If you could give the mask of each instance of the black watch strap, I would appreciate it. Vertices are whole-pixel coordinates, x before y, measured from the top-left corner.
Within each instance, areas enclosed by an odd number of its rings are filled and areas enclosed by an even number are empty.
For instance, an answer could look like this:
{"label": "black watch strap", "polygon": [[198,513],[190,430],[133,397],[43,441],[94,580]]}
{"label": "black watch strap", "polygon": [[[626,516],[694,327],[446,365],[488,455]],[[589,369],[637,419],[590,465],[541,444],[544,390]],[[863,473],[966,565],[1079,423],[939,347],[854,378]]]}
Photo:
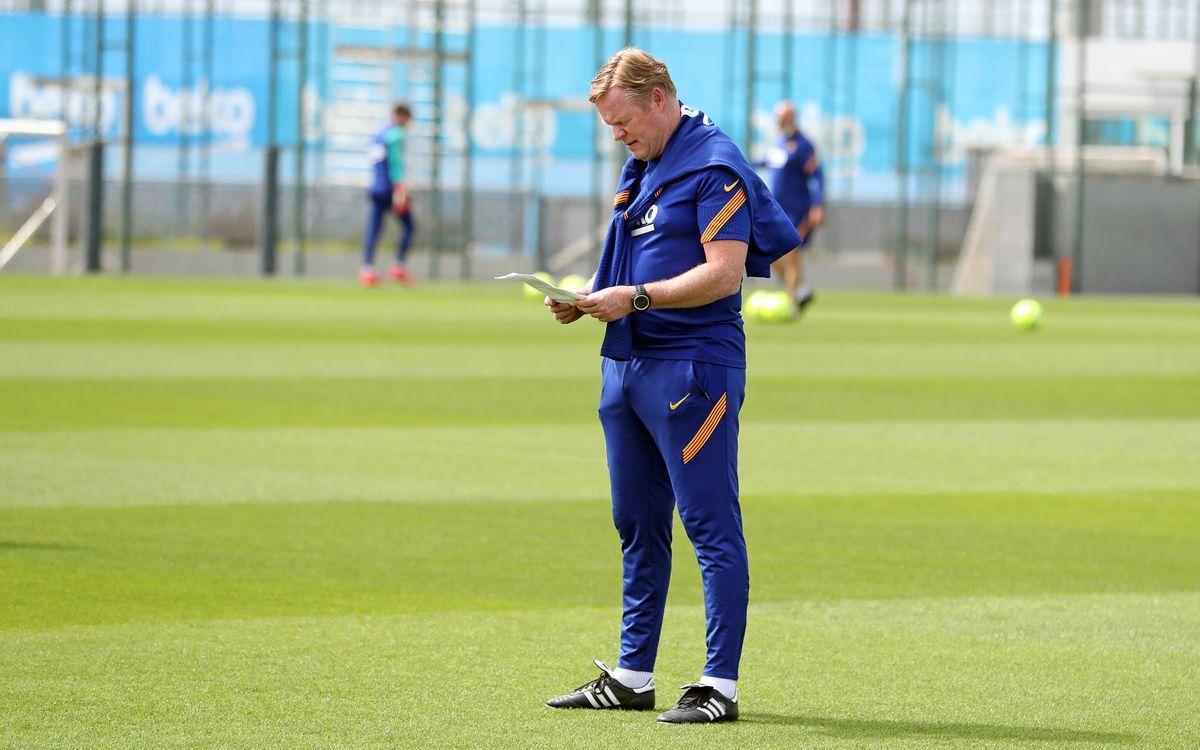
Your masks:
{"label": "black watch strap", "polygon": [[644,311],[649,309],[651,301],[649,296],[643,284],[637,284],[635,288],[632,300],[632,303],[635,311]]}

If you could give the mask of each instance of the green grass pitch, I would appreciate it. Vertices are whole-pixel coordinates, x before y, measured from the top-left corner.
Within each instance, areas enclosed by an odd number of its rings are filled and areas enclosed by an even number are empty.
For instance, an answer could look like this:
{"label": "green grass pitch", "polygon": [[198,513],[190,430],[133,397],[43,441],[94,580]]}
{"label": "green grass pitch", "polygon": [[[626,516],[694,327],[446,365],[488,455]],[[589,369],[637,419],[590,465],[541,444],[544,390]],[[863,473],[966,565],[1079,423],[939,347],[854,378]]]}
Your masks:
{"label": "green grass pitch", "polygon": [[[543,700],[593,678],[592,657],[615,661],[619,614],[619,547],[611,520],[597,404],[599,324],[556,325],[513,285],[362,289],[346,284],[0,277],[0,746],[7,748],[126,747],[318,748],[419,747],[1200,748],[1200,309],[1194,300],[1050,300],[1045,330],[1021,334],[1007,323],[1008,301],[826,293],[800,324],[749,326],[749,388],[742,419],[742,498],[751,562],[751,611],[741,683],[743,721],[708,727],[658,726],[652,714],[551,711]],[[675,572],[656,677],[664,709],[698,673],[704,656],[702,601],[695,558],[677,523]]]}

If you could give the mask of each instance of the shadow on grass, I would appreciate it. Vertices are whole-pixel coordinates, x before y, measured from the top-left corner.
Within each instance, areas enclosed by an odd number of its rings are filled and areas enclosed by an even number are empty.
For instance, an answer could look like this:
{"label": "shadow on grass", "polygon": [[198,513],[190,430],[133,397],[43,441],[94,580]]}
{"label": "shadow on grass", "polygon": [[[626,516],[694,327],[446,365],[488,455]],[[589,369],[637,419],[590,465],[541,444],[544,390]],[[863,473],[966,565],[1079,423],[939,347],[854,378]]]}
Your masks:
{"label": "shadow on grass", "polygon": [[11,550],[40,550],[63,551],[69,551],[82,549],[82,547],[75,545],[71,545],[49,542],[20,542],[0,540],[0,552]]}
{"label": "shadow on grass", "polygon": [[1020,740],[1040,742],[1071,742],[1121,744],[1130,744],[1137,741],[1138,736],[1134,734],[1069,729],[1061,728],[949,722],[943,723],[831,718],[815,716],[796,716],[761,713],[751,713],[741,716],[740,722],[755,724],[784,725],[808,727],[820,730],[829,735],[848,738],[936,737],[971,740]]}

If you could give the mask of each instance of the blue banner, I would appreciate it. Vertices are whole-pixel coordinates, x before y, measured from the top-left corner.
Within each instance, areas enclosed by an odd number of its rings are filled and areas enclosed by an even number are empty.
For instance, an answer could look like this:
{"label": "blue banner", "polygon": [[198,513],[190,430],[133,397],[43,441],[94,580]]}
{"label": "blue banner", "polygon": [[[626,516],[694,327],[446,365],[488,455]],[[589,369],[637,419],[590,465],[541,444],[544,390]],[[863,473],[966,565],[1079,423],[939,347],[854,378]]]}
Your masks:
{"label": "blue banner", "polygon": [[[597,57],[595,33],[589,28],[524,29],[490,26],[477,29],[470,142],[476,156],[472,183],[487,188],[537,185],[549,194],[585,194],[591,190],[593,138],[606,143],[609,135],[585,100]],[[185,25],[179,17],[146,15],[138,19],[135,74],[136,173],[140,179],[176,179],[181,170],[180,145],[210,144],[213,178],[231,181],[257,181],[261,150],[268,141],[268,24],[265,19],[217,18],[213,26],[214,51],[211,81],[199,78],[200,21],[191,23],[192,63],[184,65]],[[917,83],[908,102],[908,160],[915,170],[939,170],[951,194],[960,189],[967,150],[972,146],[1040,143],[1043,139],[1046,45],[1010,40],[964,38],[910,46],[911,67]],[[800,32],[793,37],[791,88],[803,128],[821,148],[832,197],[887,201],[895,194],[903,49],[895,34],[832,35]],[[37,14],[0,14],[0,117],[66,118],[74,127],[87,127],[95,120],[89,83],[65,93],[60,84],[64,28],[58,16]],[[742,144],[746,139],[746,80],[744,39],[723,32],[675,31],[640,34],[634,41],[667,63],[683,101],[706,112]],[[307,137],[317,147],[325,145],[338,110],[329,79],[336,46],[354,38],[355,30],[313,24],[309,42],[312,69],[321,71],[305,87]],[[772,106],[782,95],[784,38],[765,32],[758,38],[751,157],[765,150],[774,138]],[[104,82],[98,118],[107,139],[119,137],[124,102],[124,55],[111,50],[103,56]],[[298,88],[295,59],[281,64],[275,140],[282,145],[294,143],[298,127]],[[451,124],[443,133],[449,153],[460,149],[468,136],[457,113],[465,112],[466,75],[448,68],[442,102]],[[91,21],[77,19],[67,27],[75,67],[95,36]],[[104,29],[110,47],[124,33],[124,20],[116,17]],[[608,30],[601,40],[602,57],[621,45],[616,30]],[[358,43],[394,46],[403,29]],[[514,173],[512,157],[520,137],[526,163]],[[406,80],[407,63],[399,57],[392,70],[396,80]],[[296,50],[296,28],[285,25],[285,47]],[[525,49],[526,68],[517,70],[516,49]],[[523,98],[541,103],[524,106],[525,118],[516,122]],[[443,168],[450,181],[459,178],[457,168]],[[9,169],[36,166],[18,158]],[[607,160],[617,159],[615,150],[601,146]],[[379,125],[387,119],[387,107],[380,106]],[[368,170],[364,140],[362,174]],[[940,91],[927,83],[940,79]],[[449,35],[450,46],[463,40]]]}

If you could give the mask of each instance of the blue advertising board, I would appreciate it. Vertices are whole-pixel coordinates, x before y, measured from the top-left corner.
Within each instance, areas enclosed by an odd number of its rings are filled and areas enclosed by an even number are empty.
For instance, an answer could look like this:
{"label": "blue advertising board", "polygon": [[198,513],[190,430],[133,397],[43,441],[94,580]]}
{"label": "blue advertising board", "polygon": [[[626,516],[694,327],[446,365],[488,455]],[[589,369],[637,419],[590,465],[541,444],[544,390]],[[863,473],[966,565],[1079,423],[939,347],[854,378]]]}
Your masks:
{"label": "blue advertising board", "polygon": [[[138,178],[171,180],[177,175],[179,143],[210,143],[214,180],[256,181],[261,162],[257,155],[268,141],[268,23],[263,19],[226,17],[215,19],[212,80],[184,81],[179,17],[149,15],[139,18],[136,61],[135,166]],[[595,64],[594,37],[591,29],[551,27],[539,32],[547,61],[518,78],[511,60],[516,28],[486,25],[478,28],[471,142],[476,161],[473,182],[481,187],[502,188],[512,179],[511,158],[519,129],[541,155],[538,181],[551,195],[589,192],[595,114],[584,105]],[[833,196],[888,201],[895,193],[902,44],[895,35],[881,33],[839,37],[809,32],[795,34],[791,92],[803,127],[821,147]],[[910,99],[909,163],[929,162],[937,138],[940,169],[952,193],[960,183],[968,147],[991,144],[1035,144],[1043,141],[1045,45],[990,37],[949,39],[939,51],[919,42],[910,50],[917,77],[933,78],[928,66],[938,59],[944,82],[941,94],[918,88]],[[57,15],[0,13],[0,117],[66,118],[77,127],[93,122],[90,93],[78,90],[64,96],[59,84],[63,28]],[[691,30],[647,33],[635,40],[668,64],[683,101],[705,111],[739,141],[745,143],[745,77],[738,45],[724,32]],[[781,94],[777,64],[783,54],[783,37],[764,32],[755,51],[763,74],[757,84],[752,151],[759,152],[774,138],[771,108]],[[104,59],[107,80],[98,117],[106,138],[116,138],[121,128],[123,59],[111,50]],[[330,99],[326,78],[315,75],[306,88],[310,137],[319,143]],[[523,94],[547,100],[574,101],[580,106],[531,111],[520,129],[514,124],[520,86],[537,88]],[[297,93],[294,71],[285,64],[278,93],[281,112],[294,112]],[[313,35],[312,60],[330,60],[338,29],[330,26]],[[295,142],[296,116],[280,115],[275,131],[278,143]],[[447,86],[447,111],[465,108],[462,85]],[[88,26],[77,21],[69,27],[75,49],[81,48]],[[207,128],[198,114],[204,95],[210,96]],[[620,46],[617,32],[610,29],[604,40],[610,51]],[[467,135],[452,126],[444,137],[461,141]],[[119,23],[113,22],[108,34],[119,37]]]}

